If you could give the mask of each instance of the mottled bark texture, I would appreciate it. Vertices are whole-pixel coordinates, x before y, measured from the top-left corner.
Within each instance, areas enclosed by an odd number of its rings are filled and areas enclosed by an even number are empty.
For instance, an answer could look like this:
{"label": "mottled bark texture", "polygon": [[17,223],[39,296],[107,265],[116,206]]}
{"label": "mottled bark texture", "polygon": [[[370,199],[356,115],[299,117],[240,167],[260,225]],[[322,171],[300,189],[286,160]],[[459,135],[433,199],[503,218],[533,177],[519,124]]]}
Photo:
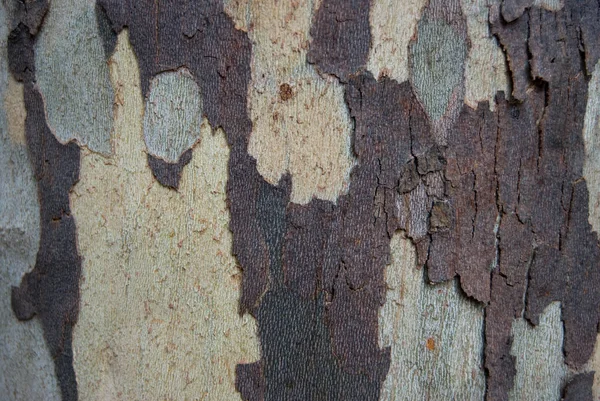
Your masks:
{"label": "mottled bark texture", "polygon": [[43,100],[36,83],[33,42],[49,3],[44,1],[20,3],[21,8],[15,18],[8,42],[9,68],[14,77],[24,84],[24,98],[27,115],[25,123],[26,142],[37,183],[40,208],[40,223],[41,227],[39,248],[34,269],[23,277],[20,286],[12,289],[11,304],[18,320],[28,320],[37,315],[42,323],[45,339],[55,363],[55,371],[61,391],[63,400],[76,401],[78,397],[76,380],[72,362],[72,330],[77,320],[79,305],[79,281],[81,270],[81,263],[76,246],[76,229],[69,205],[69,191],[79,178],[80,148],[74,143],[60,144],[47,125]]}
{"label": "mottled bark texture", "polygon": [[[320,73],[334,76],[344,85],[345,101],[354,124],[352,147],[356,159],[347,193],[333,202],[314,199],[303,206],[289,202],[293,177],[285,174],[277,185],[270,184],[258,173],[256,160],[247,152],[252,128],[247,105],[252,45],[245,32],[236,30],[221,1],[98,0],[100,20],[106,16],[116,34],[126,27],[139,63],[143,97],[148,98],[152,79],[161,73],[186,67],[201,90],[203,113],[213,128],[224,129],[230,149],[227,191],[234,251],[243,272],[240,313],[251,313],[258,322],[262,356],[257,362],[236,366],[236,385],[244,400],[377,400],[390,363],[390,350],[378,348],[378,312],[385,300],[384,268],[389,262],[391,236],[403,229],[417,246],[419,266],[427,265],[430,282],[448,281],[457,275],[466,295],[487,305],[485,316],[485,367],[487,371],[487,401],[507,401],[515,373],[514,357],[510,355],[512,321],[523,314],[534,325],[542,312],[552,301],[561,301],[565,332],[564,349],[567,365],[580,370],[592,354],[599,322],[600,280],[598,239],[588,222],[588,191],[581,172],[584,156],[582,133],[589,77],[600,53],[600,10],[597,2],[568,0],[560,11],[552,12],[533,6],[531,1],[506,1],[490,11],[490,28],[499,40],[507,59],[512,82],[511,94],[497,93],[495,112],[484,102],[474,109],[464,105],[464,65],[469,43],[459,1],[431,1],[423,13],[410,52],[411,80],[400,83],[386,77],[375,79],[365,68],[371,40],[368,0],[323,0],[314,18],[307,61],[315,65]],[[76,320],[80,263],[75,246],[75,225],[69,214],[68,192],[78,177],[79,151],[75,144],[60,145],[46,126],[41,95],[36,88],[32,42],[47,3],[35,1],[21,16],[9,40],[10,67],[14,77],[24,82],[27,108],[27,139],[38,182],[43,223],[37,265],[13,294],[14,311],[21,320],[39,314],[56,364],[64,399],[77,399],[71,359],[70,334]],[[149,166],[161,184],[175,188],[192,151],[188,149],[176,165],[149,155]],[[565,389],[566,400],[587,398],[594,373],[577,376]],[[110,50],[112,36],[107,34],[106,46]]]}
{"label": "mottled bark texture", "polygon": [[[124,2],[100,2],[116,30],[128,25],[132,44],[140,62],[143,93],[147,97],[149,80],[162,71],[186,67],[197,82],[204,97],[205,112],[211,125],[224,128],[231,149],[229,167],[228,195],[234,239],[233,250],[243,269],[243,289],[239,310],[252,313],[258,321],[262,353],[261,361],[237,367],[237,385],[244,399],[337,399],[376,400],[389,365],[389,351],[379,350],[377,334],[378,309],[385,299],[384,267],[390,252],[387,222],[374,200],[381,168],[377,159],[377,152],[383,152],[390,161],[396,148],[392,136],[381,135],[380,150],[367,137],[361,147],[361,166],[353,173],[350,193],[336,202],[314,201],[304,206],[289,204],[291,177],[285,176],[277,186],[267,183],[256,170],[256,161],[247,153],[251,125],[246,108],[246,96],[249,80],[250,44],[245,34],[236,30],[218,2],[206,3],[192,7],[157,7],[154,2]],[[355,73],[357,68],[365,64],[370,39],[367,1],[358,10],[364,28],[356,30],[351,19],[342,23],[340,42],[364,49],[346,74]],[[328,71],[328,65],[341,64],[352,49],[343,49],[338,52],[324,51],[320,56],[321,68]],[[329,16],[323,16],[323,25],[335,21]],[[356,33],[350,41],[344,35],[347,31]],[[394,171],[390,171],[384,179],[393,180]],[[332,10],[343,7],[341,3],[332,5]]]}

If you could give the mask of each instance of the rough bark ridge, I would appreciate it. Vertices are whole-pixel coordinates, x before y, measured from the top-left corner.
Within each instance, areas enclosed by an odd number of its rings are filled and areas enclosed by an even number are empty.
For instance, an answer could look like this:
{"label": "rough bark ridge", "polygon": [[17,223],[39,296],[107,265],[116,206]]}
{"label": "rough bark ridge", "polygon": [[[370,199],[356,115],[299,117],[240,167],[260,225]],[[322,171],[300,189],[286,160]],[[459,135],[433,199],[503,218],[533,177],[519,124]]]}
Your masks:
{"label": "rough bark ridge", "polygon": [[489,372],[487,400],[506,400],[513,383],[514,359],[510,354],[510,322],[526,308],[525,316],[535,325],[542,311],[552,301],[562,301],[562,318],[565,329],[564,350],[566,364],[578,370],[588,361],[593,351],[599,320],[600,251],[597,237],[588,222],[588,190],[582,175],[584,152],[582,132],[587,99],[587,80],[598,59],[598,17],[600,10],[596,2],[566,1],[563,9],[554,13],[534,6],[506,17],[507,8],[491,13],[491,27],[506,52],[512,76],[514,100],[498,99],[498,135],[496,148],[497,204],[500,215],[498,265],[492,271],[491,301],[486,312],[486,368]]}
{"label": "rough bark ridge", "polygon": [[[561,301],[565,328],[564,352],[567,364],[575,369],[581,368],[591,357],[598,329],[600,296],[597,290],[600,280],[598,239],[588,222],[588,191],[581,174],[584,155],[582,132],[587,99],[587,79],[598,59],[598,3],[567,1],[559,12],[551,12],[524,2],[505,1],[500,9],[491,9],[491,30],[498,38],[507,57],[512,81],[512,98],[508,99],[501,93],[496,96],[496,113],[487,112],[487,105],[480,105],[476,112],[464,106],[456,124],[449,130],[445,169],[444,204],[434,206],[429,217],[430,246],[427,261],[429,279],[435,282],[446,280],[457,274],[467,295],[486,303],[485,340],[485,366],[488,373],[487,400],[507,400],[515,375],[514,357],[510,355],[512,341],[511,330],[513,319],[524,314],[531,323],[536,324],[542,311],[553,301]],[[440,231],[439,220],[449,223]],[[591,380],[578,386],[591,385]]]}
{"label": "rough bark ridge", "polygon": [[55,363],[55,369],[63,400],[76,401],[78,397],[76,380],[72,362],[72,330],[77,320],[79,305],[79,283],[81,263],[76,246],[76,229],[69,205],[69,191],[77,181],[79,176],[80,154],[79,147],[74,143],[63,145],[57,141],[46,122],[43,100],[36,83],[33,43],[44,15],[48,8],[48,1],[37,1],[20,4],[8,42],[9,65],[12,75],[24,84],[24,97],[27,114],[25,125],[27,145],[37,182],[40,205],[40,219],[41,227],[39,248],[34,269],[23,277],[20,287],[12,287],[11,305],[18,320],[30,320],[35,314],[41,319],[45,339]]}

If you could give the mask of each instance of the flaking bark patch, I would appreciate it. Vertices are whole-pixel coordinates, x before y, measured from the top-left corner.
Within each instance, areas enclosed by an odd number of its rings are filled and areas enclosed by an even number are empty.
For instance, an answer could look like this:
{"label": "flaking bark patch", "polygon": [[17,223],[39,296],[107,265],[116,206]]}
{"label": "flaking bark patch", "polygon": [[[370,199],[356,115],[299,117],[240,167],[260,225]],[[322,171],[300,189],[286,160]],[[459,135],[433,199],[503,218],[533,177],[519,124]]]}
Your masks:
{"label": "flaking bark patch", "polygon": [[[509,65],[513,79],[513,95],[523,103],[504,102],[500,97],[498,116],[498,140],[496,148],[496,172],[498,179],[498,207],[501,219],[499,233],[499,265],[492,273],[491,301],[486,314],[486,367],[489,371],[487,400],[505,400],[513,380],[506,380],[514,373],[514,361],[508,352],[511,338],[503,323],[521,315],[525,307],[525,315],[533,324],[537,323],[540,314],[552,301],[561,301],[565,335],[564,341],[565,363],[578,370],[587,362],[593,351],[599,319],[600,254],[597,237],[588,222],[588,193],[582,170],[584,156],[582,132],[587,96],[586,66],[588,57],[596,57],[593,53],[585,54],[586,38],[582,33],[595,29],[582,17],[586,12],[594,16],[598,11],[598,4],[566,1],[563,9],[553,12],[533,6],[517,13],[512,23],[502,22],[499,16],[492,18],[492,30],[499,38],[510,61]],[[589,48],[594,49],[594,39]]]}

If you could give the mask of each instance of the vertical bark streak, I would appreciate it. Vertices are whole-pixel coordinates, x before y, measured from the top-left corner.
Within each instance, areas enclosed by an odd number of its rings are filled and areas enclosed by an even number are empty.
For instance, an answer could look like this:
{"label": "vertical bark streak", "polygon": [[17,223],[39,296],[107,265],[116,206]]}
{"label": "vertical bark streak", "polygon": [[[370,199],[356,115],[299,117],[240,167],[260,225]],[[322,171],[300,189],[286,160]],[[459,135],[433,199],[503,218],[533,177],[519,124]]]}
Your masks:
{"label": "vertical bark streak", "polygon": [[24,83],[24,98],[27,115],[25,123],[25,136],[37,183],[40,203],[40,223],[41,227],[39,248],[34,269],[23,277],[20,287],[12,287],[11,304],[18,320],[29,320],[36,314],[41,320],[45,339],[54,360],[55,369],[63,400],[77,401],[77,386],[72,360],[72,329],[77,320],[79,305],[79,281],[81,270],[81,263],[76,246],[76,229],[69,205],[69,191],[78,180],[80,155],[79,147],[74,143],[63,145],[54,137],[47,124],[42,97],[36,84],[33,42],[48,6],[48,2],[21,3],[24,8],[17,16],[16,27],[10,34],[8,44],[9,64],[11,72],[16,79]]}

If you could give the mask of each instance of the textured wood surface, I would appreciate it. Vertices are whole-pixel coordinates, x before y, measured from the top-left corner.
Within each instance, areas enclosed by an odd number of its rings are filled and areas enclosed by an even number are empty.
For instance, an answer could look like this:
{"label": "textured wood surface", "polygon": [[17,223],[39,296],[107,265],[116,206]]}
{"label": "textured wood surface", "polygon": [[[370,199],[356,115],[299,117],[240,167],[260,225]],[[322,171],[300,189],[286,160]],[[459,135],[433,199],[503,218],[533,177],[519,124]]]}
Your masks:
{"label": "textured wood surface", "polygon": [[[77,230],[77,247],[82,260],[80,314],[73,335],[74,362],[80,400],[130,399],[217,400],[241,399],[235,387],[236,365],[255,362],[262,357],[255,318],[238,314],[242,274],[232,253],[232,235],[228,227],[230,216],[225,197],[230,152],[224,132],[202,119],[203,95],[185,70],[159,73],[150,83],[147,101],[142,96],[139,67],[126,29],[119,36],[114,54],[108,54],[92,1],[54,0],[35,44],[38,83],[45,102],[48,123],[61,143],[75,137],[82,149],[80,180],[69,196]],[[252,45],[251,78],[246,100],[252,125],[248,151],[256,160],[258,173],[274,186],[288,173],[291,177],[291,202],[305,206],[314,198],[335,202],[348,191],[351,170],[356,163],[350,139],[357,120],[350,117],[341,82],[307,62],[312,23],[322,2],[227,0],[224,8],[239,30],[246,32]],[[425,271],[416,268],[416,251],[412,242],[399,232],[391,237],[391,258],[385,270],[387,290],[379,315],[379,346],[390,347],[390,369],[382,386],[380,400],[484,400],[484,306],[467,297],[456,280],[434,285],[427,283]],[[426,8],[428,1],[372,0],[369,19],[372,37],[366,68],[378,79],[412,80],[430,117],[442,118],[447,107],[462,107],[463,102],[474,109],[483,100],[494,111],[496,91],[509,91],[505,55],[489,27],[489,10],[500,5],[499,0],[464,0],[453,2],[462,9],[464,39]],[[0,392],[11,399],[61,399],[52,362],[38,321],[17,322],[10,305],[10,287],[19,285],[22,275],[33,268],[39,241],[39,204],[25,141],[23,86],[7,73],[6,42],[13,10],[1,3],[0,16],[7,22],[0,25],[0,216]],[[562,354],[564,333],[559,302],[545,308],[535,328],[523,316],[512,319],[510,354],[516,358],[516,373],[509,399],[560,401],[562,388],[572,379],[584,384],[588,378],[576,374],[600,369],[600,345],[588,363],[576,371],[568,368]],[[589,192],[589,221],[595,231],[600,230],[600,63],[590,78],[583,134],[586,155],[583,173]],[[147,162],[148,153],[173,164],[191,147],[191,158],[181,166],[178,192],[158,184]],[[428,232],[421,207],[429,189],[422,184],[407,196],[413,218],[408,225],[415,236]],[[431,52],[446,61],[427,74],[423,65]],[[528,2],[548,10],[561,10],[564,1],[537,0]],[[442,142],[446,140],[447,120],[436,129]],[[600,375],[595,375],[594,400],[600,400]],[[416,77],[409,62],[410,53],[417,54]]]}
{"label": "textured wood surface", "polygon": [[150,93],[145,103],[144,120],[144,136],[148,153],[170,163],[178,162],[182,154],[193,146],[200,138],[200,125],[202,118],[202,99],[199,88],[187,70],[181,70],[174,72],[165,72],[152,79]]}

